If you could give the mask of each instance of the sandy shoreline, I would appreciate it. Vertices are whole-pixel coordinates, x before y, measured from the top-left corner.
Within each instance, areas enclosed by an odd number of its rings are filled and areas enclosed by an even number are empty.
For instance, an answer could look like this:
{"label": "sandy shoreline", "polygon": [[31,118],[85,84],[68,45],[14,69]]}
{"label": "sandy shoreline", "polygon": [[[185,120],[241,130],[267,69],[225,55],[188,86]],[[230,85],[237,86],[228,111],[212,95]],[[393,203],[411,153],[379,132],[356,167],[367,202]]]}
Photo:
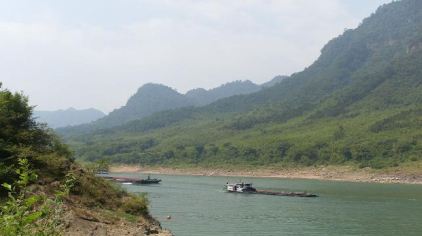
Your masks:
{"label": "sandy shoreline", "polygon": [[194,168],[179,168],[157,167],[123,166],[112,166],[109,171],[118,173],[121,172],[131,173],[138,172],[148,174],[184,175],[201,176],[218,176],[241,177],[285,178],[292,179],[309,179],[354,182],[394,183],[415,184],[422,184],[422,169],[417,168],[410,171],[402,168],[396,168],[379,171],[366,168],[362,169],[348,166],[307,167],[299,168],[273,169],[234,170],[228,169],[216,169]]}

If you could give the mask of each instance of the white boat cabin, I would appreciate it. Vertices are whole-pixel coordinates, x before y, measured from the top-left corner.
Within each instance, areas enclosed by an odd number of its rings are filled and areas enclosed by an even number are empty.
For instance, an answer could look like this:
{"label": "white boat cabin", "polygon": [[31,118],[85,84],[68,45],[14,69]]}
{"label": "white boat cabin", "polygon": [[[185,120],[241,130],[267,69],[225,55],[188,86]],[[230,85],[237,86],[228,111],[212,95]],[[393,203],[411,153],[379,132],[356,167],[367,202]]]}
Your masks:
{"label": "white boat cabin", "polygon": [[241,182],[243,183],[227,183],[226,186],[226,191],[231,192],[256,192],[256,189],[252,187],[252,183],[245,183]]}

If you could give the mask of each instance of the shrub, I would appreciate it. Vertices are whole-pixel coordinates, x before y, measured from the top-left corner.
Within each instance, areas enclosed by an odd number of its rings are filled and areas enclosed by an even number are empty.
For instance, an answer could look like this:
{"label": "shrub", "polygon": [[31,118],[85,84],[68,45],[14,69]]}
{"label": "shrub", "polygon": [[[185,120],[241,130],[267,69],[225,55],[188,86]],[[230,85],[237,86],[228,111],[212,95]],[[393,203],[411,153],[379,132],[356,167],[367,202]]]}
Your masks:
{"label": "shrub", "polygon": [[127,213],[129,214],[136,215],[147,215],[148,213],[148,201],[145,195],[141,195],[133,196],[134,195],[124,198],[122,206],[122,210]]}

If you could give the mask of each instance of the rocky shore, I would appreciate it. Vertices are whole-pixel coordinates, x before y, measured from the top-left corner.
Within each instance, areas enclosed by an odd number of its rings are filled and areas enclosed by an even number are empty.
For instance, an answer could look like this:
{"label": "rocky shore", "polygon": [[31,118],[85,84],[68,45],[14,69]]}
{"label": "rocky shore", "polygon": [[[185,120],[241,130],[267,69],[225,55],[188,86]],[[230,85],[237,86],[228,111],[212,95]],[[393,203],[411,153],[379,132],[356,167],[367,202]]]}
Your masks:
{"label": "rocky shore", "polygon": [[228,169],[189,168],[154,167],[127,166],[115,166],[111,167],[111,172],[139,172],[147,174],[191,175],[210,176],[228,176],[278,178],[301,179],[312,179],[338,181],[357,182],[392,183],[417,184],[422,184],[422,168],[421,163],[417,163],[416,166],[409,167],[400,167],[381,170],[377,170],[366,168],[360,168],[349,166],[301,167],[303,168],[269,168],[247,169],[238,170]]}
{"label": "rocky shore", "polygon": [[71,236],[83,236],[87,235],[96,236],[119,236],[123,235],[140,236],[145,236],[149,235],[154,236],[172,236],[171,232],[162,228],[159,222],[152,218],[147,218],[139,217],[135,219],[125,219],[121,217],[115,217],[112,213],[104,211],[94,211],[84,208],[80,208],[72,206],[67,206],[66,211],[62,220],[64,221],[64,235]]}

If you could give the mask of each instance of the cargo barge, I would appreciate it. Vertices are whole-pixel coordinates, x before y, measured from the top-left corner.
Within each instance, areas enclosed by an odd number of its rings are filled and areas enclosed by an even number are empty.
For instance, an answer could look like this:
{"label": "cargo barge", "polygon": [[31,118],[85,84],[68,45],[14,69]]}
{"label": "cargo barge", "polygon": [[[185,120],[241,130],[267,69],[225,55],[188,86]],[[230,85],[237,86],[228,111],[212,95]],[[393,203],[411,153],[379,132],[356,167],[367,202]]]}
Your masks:
{"label": "cargo barge", "polygon": [[241,182],[243,183],[227,183],[225,186],[225,190],[230,193],[238,193],[255,194],[268,195],[279,196],[300,197],[319,197],[315,194],[313,194],[305,192],[287,192],[281,191],[281,192],[266,190],[257,190],[256,188],[252,187],[252,183],[245,183]]}

